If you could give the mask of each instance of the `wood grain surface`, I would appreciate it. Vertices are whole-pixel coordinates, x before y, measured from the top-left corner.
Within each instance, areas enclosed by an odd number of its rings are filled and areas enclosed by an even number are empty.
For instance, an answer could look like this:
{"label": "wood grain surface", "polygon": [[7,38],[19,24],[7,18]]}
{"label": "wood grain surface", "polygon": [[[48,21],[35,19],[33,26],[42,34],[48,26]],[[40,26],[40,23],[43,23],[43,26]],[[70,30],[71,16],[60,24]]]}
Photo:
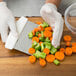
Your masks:
{"label": "wood grain surface", "polygon": [[[4,42],[3,44],[0,38],[0,76],[76,76],[76,54],[74,54],[71,56],[69,56],[65,57],[64,61],[61,62],[61,65],[57,66],[52,63],[51,64],[47,63],[47,66],[43,68],[41,66],[40,68],[39,61],[38,61],[34,64],[30,64],[28,60],[28,58],[29,56],[16,50],[9,50],[4,47]],[[72,36],[72,42],[76,42],[76,35],[71,33],[66,27],[64,24],[64,29],[63,36],[67,34],[68,34]],[[42,18],[38,17],[32,17],[27,19],[29,19],[29,21],[35,22],[35,23],[39,21],[42,22],[43,22]],[[65,47],[65,41],[64,43],[63,38],[62,36],[61,43],[61,47]],[[75,21],[76,23],[76,19],[74,19]],[[18,18],[15,19],[18,20]]]}

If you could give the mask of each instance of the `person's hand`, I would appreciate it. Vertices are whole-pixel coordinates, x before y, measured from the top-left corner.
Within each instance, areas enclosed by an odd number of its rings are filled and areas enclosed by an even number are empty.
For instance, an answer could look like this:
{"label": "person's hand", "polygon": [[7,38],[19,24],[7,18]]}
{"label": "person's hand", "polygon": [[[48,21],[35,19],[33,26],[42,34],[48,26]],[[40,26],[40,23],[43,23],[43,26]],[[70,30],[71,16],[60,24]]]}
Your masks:
{"label": "person's hand", "polygon": [[53,31],[53,35],[52,44],[54,47],[58,47],[60,44],[60,40],[62,35],[63,29],[63,22],[64,24],[62,16],[58,11],[57,13],[57,8],[54,4],[48,3],[46,4],[41,8],[40,13],[43,19],[52,27]]}
{"label": "person's hand", "polygon": [[[12,35],[12,37],[17,38],[18,36],[18,34],[16,28],[15,21],[14,17],[11,12],[7,7],[6,3],[4,2],[0,2],[0,32],[3,43],[4,41],[5,43],[8,37],[9,32],[9,28]],[[11,38],[11,40],[12,40],[12,39]]]}

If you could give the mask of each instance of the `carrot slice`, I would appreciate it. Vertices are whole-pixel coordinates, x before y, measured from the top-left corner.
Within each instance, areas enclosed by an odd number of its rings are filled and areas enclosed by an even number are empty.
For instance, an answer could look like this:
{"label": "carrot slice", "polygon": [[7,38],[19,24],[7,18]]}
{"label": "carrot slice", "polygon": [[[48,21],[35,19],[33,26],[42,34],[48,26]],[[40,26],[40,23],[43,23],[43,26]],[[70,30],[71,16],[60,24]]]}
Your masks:
{"label": "carrot slice", "polygon": [[48,31],[44,31],[44,36],[47,37],[52,37],[52,32]]}
{"label": "carrot slice", "polygon": [[32,34],[33,32],[33,37],[35,35],[35,31],[33,29]]}
{"label": "carrot slice", "polygon": [[37,32],[39,31],[38,28],[34,28],[34,31]]}
{"label": "carrot slice", "polygon": [[46,61],[50,63],[51,63],[55,60],[55,56],[53,55],[47,55],[46,57]]}
{"label": "carrot slice", "polygon": [[66,42],[66,46],[70,47],[68,46],[70,46],[70,42]]}
{"label": "carrot slice", "polygon": [[33,41],[39,42],[39,38],[37,37],[33,37],[32,40]]}
{"label": "carrot slice", "polygon": [[45,31],[51,31],[53,29],[51,27],[47,27],[46,26]]}
{"label": "carrot slice", "polygon": [[40,32],[38,35],[38,38],[42,37],[41,36]]}
{"label": "carrot slice", "polygon": [[72,39],[70,35],[65,35],[64,37],[64,41],[68,42],[72,40],[70,39]]}
{"label": "carrot slice", "polygon": [[36,24],[41,25],[39,24],[43,24],[40,22],[36,22]]}
{"label": "carrot slice", "polygon": [[42,51],[48,55],[50,52],[51,51],[47,48],[46,48]]}
{"label": "carrot slice", "polygon": [[60,52],[64,53],[65,51],[65,49],[64,48],[60,48]]}
{"label": "carrot slice", "polygon": [[40,58],[39,60],[39,64],[43,67],[46,65],[46,61],[45,60]]}
{"label": "carrot slice", "polygon": [[52,41],[53,37],[50,37],[50,41]]}
{"label": "carrot slice", "polygon": [[29,53],[31,54],[35,53],[35,49],[33,48],[29,48]]}
{"label": "carrot slice", "polygon": [[59,60],[63,60],[64,58],[64,53],[60,52],[56,52],[55,54],[55,58]]}
{"label": "carrot slice", "polygon": [[41,45],[43,42],[38,43]]}
{"label": "carrot slice", "polygon": [[72,52],[75,53],[76,53],[76,46],[73,46],[72,48]]}
{"label": "carrot slice", "polygon": [[42,26],[38,26],[38,31],[43,31],[43,27]]}
{"label": "carrot slice", "polygon": [[72,55],[72,48],[68,47],[65,49],[65,54],[68,55]]}
{"label": "carrot slice", "polygon": [[76,42],[74,42],[73,41],[72,46],[76,46]]}
{"label": "carrot slice", "polygon": [[29,56],[29,59],[30,63],[35,63],[36,61],[36,57],[34,56]]}

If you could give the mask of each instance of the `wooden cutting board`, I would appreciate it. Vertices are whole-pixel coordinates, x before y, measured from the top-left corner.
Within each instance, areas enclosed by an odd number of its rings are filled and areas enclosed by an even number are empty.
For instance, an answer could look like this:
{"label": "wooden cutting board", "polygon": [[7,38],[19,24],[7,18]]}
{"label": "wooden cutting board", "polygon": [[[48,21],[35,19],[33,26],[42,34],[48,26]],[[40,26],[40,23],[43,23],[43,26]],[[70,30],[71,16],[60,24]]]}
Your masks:
{"label": "wooden cutting board", "polygon": [[[71,56],[69,56],[65,57],[64,61],[62,61],[60,66],[57,66],[52,63],[51,64],[47,63],[47,66],[43,68],[39,65],[39,61],[38,61],[34,64],[30,64],[28,60],[28,58],[29,56],[16,50],[9,50],[4,48],[4,44],[2,42],[0,38],[0,76],[76,76],[76,54],[74,54]],[[72,42],[76,42],[76,35],[72,34],[66,27],[64,24],[64,29],[63,36],[65,35],[68,34],[72,36]],[[39,22],[37,21],[43,22],[42,18],[38,17],[32,17],[27,19],[31,20],[29,21],[35,22]],[[62,38],[61,43],[61,47],[65,47],[65,44],[63,40],[63,37]],[[74,22],[76,22],[76,18],[75,17]],[[16,19],[18,19],[17,17]]]}

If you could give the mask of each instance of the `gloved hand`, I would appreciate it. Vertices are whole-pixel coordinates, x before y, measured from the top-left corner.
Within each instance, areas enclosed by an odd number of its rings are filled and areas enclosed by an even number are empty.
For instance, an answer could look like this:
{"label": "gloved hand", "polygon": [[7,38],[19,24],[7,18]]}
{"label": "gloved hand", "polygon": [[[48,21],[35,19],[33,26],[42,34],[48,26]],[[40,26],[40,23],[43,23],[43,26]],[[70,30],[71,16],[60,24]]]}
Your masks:
{"label": "gloved hand", "polygon": [[[14,36],[15,40],[18,36],[18,34],[16,28],[15,21],[14,17],[11,12],[7,7],[6,3],[4,2],[0,2],[0,31],[1,37],[3,42],[6,42],[8,36],[9,30],[9,28],[12,35],[13,38]],[[12,40],[12,39],[11,38],[11,40]]]}
{"label": "gloved hand", "polygon": [[57,13],[57,8],[54,4],[48,3],[44,5],[43,6],[40,11],[40,13],[42,17],[52,28],[54,33],[53,34],[52,44],[54,47],[58,47],[60,44],[60,40],[62,35],[63,29],[63,22],[64,24],[62,16],[58,11]]}

